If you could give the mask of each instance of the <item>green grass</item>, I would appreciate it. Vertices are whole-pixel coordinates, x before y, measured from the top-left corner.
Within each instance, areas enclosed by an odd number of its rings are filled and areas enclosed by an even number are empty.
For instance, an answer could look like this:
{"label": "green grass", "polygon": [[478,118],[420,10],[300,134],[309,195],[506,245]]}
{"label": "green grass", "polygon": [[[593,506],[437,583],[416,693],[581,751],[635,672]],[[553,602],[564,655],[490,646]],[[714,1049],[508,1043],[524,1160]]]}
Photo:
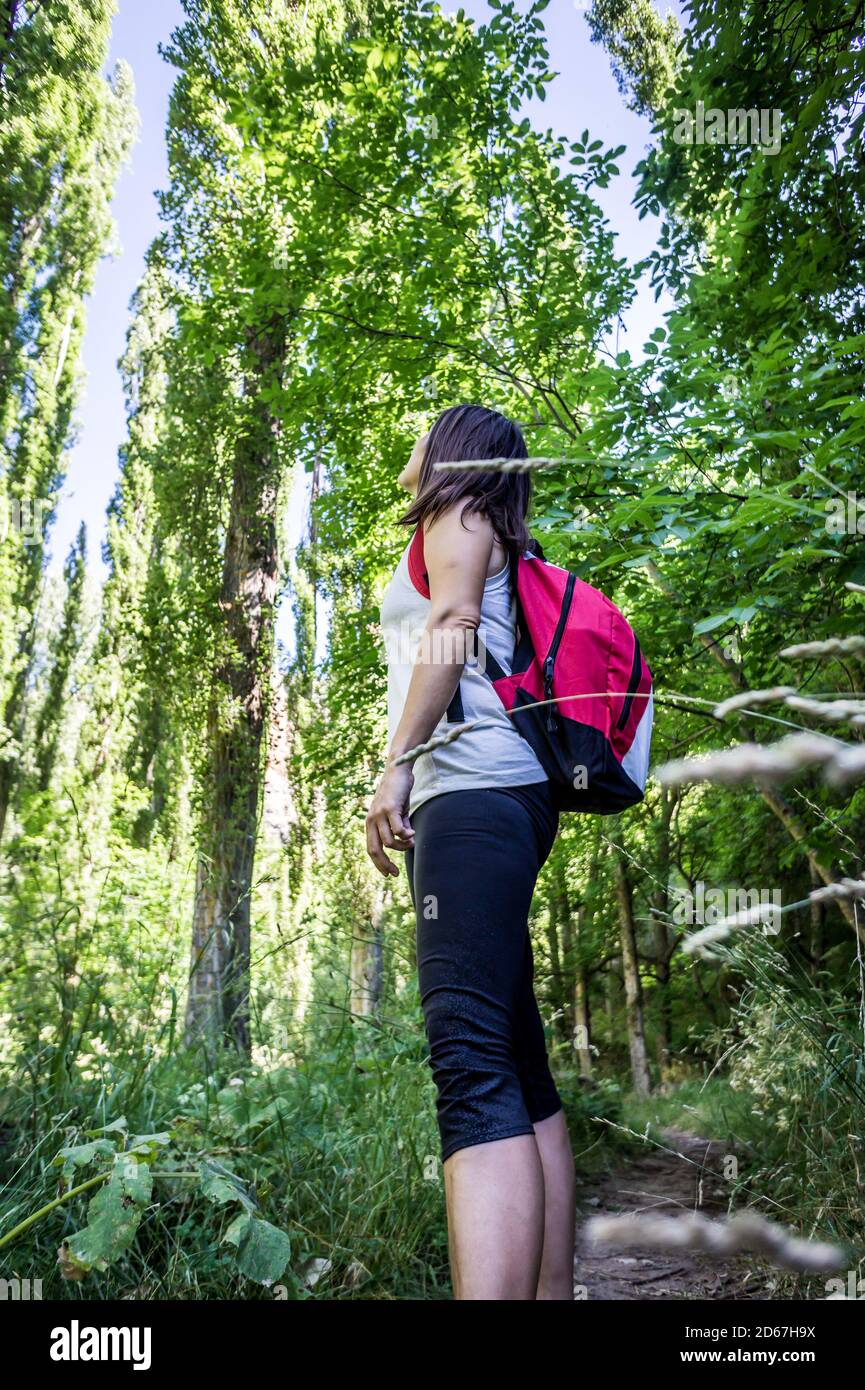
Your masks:
{"label": "green grass", "polygon": [[732,1090],[728,1078],[715,1076],[708,1080],[696,1078],[679,1082],[664,1093],[659,1091],[646,1099],[639,1099],[631,1093],[626,1095],[623,1102],[623,1122],[633,1129],[642,1132],[648,1124],[652,1133],[664,1127],[678,1128],[701,1137],[718,1140],[732,1148],[750,1148],[753,1126],[748,1095]]}
{"label": "green grass", "polygon": [[[172,1131],[171,1149],[153,1162],[156,1172],[193,1176],[158,1176],[133,1243],[104,1270],[73,1284],[59,1277],[57,1247],[85,1224],[88,1197],[77,1197],[49,1212],[0,1254],[0,1276],[41,1279],[45,1298],[289,1299],[434,1300],[450,1298],[445,1217],[434,1091],[423,1034],[413,1012],[410,1024],[343,1021],[296,1044],[289,1064],[269,1070],[226,1060],[218,1074],[209,1074],[199,1053],[151,1056],[139,1041],[125,1050],[118,1032],[109,1054],[78,1059],[43,1042],[0,1071],[0,1237],[57,1197],[59,1169],[52,1163],[60,1147],[81,1143],[123,1115],[132,1134]],[[729,1185],[733,1207],[754,1203],[774,1219],[802,1233],[849,1243],[855,1269],[865,1224],[865,1142],[861,1102],[861,1036],[856,1013],[845,999],[823,995],[761,946],[741,963],[752,979],[738,1006],[735,1041],[722,1075],[686,1078],[640,1102],[615,1077],[583,1082],[564,1056],[552,1058],[580,1173],[589,1175],[623,1163],[667,1125],[720,1141],[739,1166]],[[205,1157],[228,1167],[255,1200],[257,1216],[288,1235],[291,1250],[277,1294],[238,1271],[236,1248],[224,1239],[238,1208],[208,1201],[194,1175]],[[76,1183],[98,1169],[76,1171]]]}
{"label": "green grass", "polygon": [[[131,1134],[171,1129],[175,1135],[170,1171],[194,1171],[205,1156],[216,1158],[253,1190],[261,1217],[289,1234],[292,1254],[282,1282],[287,1297],[447,1298],[447,1252],[434,1116],[428,1104],[422,1056],[383,1033],[375,1049],[356,1056],[350,1031],[333,1047],[320,1046],[290,1066],[268,1073],[235,1066],[220,1078],[204,1076],[195,1057],[154,1064],[130,1095],[121,1068],[111,1063],[96,1080],[68,1076],[62,1094],[21,1072],[4,1088],[0,1124],[0,1235],[56,1196],[58,1171],[50,1162],[61,1145],[82,1143],[88,1132],[125,1115]],[[132,1248],[102,1273],[92,1271],[81,1284],[62,1281],[55,1262],[59,1243],[85,1223],[85,1197],[50,1213],[0,1256],[4,1274],[42,1279],[45,1298],[272,1298],[274,1293],[237,1274],[233,1248],[221,1241],[233,1213],[203,1199],[195,1180],[159,1178]],[[304,1279],[312,1261],[329,1261],[328,1271],[309,1289]]]}
{"label": "green grass", "polygon": [[[288,1234],[292,1252],[276,1293],[238,1273],[234,1247],[222,1240],[236,1211],[206,1201],[194,1177],[158,1177],[133,1244],[103,1271],[93,1270],[80,1283],[62,1280],[56,1261],[58,1246],[85,1224],[88,1194],[52,1210],[0,1254],[2,1275],[42,1280],[44,1298],[79,1300],[121,1298],[206,1299],[323,1299],[433,1300],[450,1298],[443,1188],[432,1078],[419,1032],[382,1029],[357,1034],[346,1026],[319,1037],[288,1066],[269,1071],[235,1064],[218,1077],[206,1075],[198,1055],[174,1056],[137,1069],[115,1056],[87,1078],[46,1050],[8,1076],[0,1094],[0,1237],[57,1196],[59,1169],[51,1164],[61,1146],[83,1144],[96,1130],[124,1116],[131,1134],[170,1130],[175,1134],[170,1152],[154,1161],[154,1171],[193,1174],[207,1156],[229,1168],[254,1195],[260,1217]],[[620,1089],[610,1081],[587,1087],[571,1072],[558,1077],[578,1162],[586,1170],[609,1161],[610,1151],[624,1142],[601,1119],[619,1119]],[[76,1171],[76,1183],[99,1168]]]}

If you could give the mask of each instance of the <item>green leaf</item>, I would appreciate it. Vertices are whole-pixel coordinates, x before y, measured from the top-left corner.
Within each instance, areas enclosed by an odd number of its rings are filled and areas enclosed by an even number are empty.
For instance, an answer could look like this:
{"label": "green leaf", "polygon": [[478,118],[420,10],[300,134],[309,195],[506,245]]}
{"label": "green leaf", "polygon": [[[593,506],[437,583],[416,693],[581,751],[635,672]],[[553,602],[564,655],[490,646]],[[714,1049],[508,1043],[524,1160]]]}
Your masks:
{"label": "green leaf", "polygon": [[100,1128],[89,1129],[87,1132],[89,1136],[104,1135],[115,1133],[126,1133],[128,1129],[128,1123],[125,1117],[118,1117],[117,1119],[106,1125]]}
{"label": "green leaf", "polygon": [[129,1139],[126,1152],[135,1155],[141,1155],[150,1158],[154,1157],[159,1149],[170,1144],[173,1136],[171,1132],[167,1131],[151,1134],[137,1135]]}
{"label": "green leaf", "polygon": [[71,1174],[76,1168],[85,1167],[99,1157],[116,1157],[116,1147],[109,1140],[102,1138],[80,1145],[63,1147],[52,1162],[54,1166],[62,1164],[65,1174]]}
{"label": "green leaf", "polygon": [[730,621],[728,615],[725,611],[724,613],[714,615],[695,624],[693,629],[694,635],[698,635],[710,632]]}
{"label": "green leaf", "polygon": [[733,622],[740,625],[748,622],[758,612],[758,604],[733,607],[721,613],[716,614],[695,624],[693,629],[694,635],[707,633],[726,623]]}
{"label": "green leaf", "polygon": [[236,1246],[239,1271],[251,1279],[265,1286],[271,1286],[283,1273],[291,1254],[291,1244],[289,1235],[268,1222],[256,1217],[240,1214],[230,1226],[223,1237],[224,1242]]}
{"label": "green leaf", "polygon": [[202,1192],[210,1200],[218,1204],[224,1204],[234,1201],[239,1202],[248,1213],[255,1212],[256,1205],[241,1179],[216,1160],[206,1159],[200,1163],[199,1172]]}
{"label": "green leaf", "polygon": [[88,1208],[88,1224],[66,1242],[75,1262],[83,1268],[104,1270],[106,1266],[131,1245],[152,1191],[152,1175],[147,1165],[137,1163],[126,1155],[118,1155],[110,1177],[90,1202]]}
{"label": "green leaf", "polygon": [[804,447],[802,439],[793,430],[767,430],[755,432],[750,435],[750,439],[780,446],[787,449],[798,450]]}

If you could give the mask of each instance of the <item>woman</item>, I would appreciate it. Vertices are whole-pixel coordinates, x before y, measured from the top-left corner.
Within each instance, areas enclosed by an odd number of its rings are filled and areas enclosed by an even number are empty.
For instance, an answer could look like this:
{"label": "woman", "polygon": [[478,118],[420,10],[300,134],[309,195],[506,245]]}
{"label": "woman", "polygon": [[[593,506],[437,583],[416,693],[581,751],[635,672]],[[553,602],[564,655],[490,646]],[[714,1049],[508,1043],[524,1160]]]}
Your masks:
{"label": "woman", "polygon": [[[508,562],[532,544],[524,523],[530,498],[529,473],[436,472],[436,462],[527,456],[518,426],[492,410],[465,404],[445,411],[415,447],[399,482],[416,497],[402,520],[415,530],[384,596],[380,617],[388,654],[389,761],[366,818],[368,852],[382,875],[400,872],[386,850],[404,851],[416,917],[419,985],[437,1097],[454,1291],[457,1299],[573,1299],[574,1167],[561,1102],[550,1073],[543,1030],[533,991],[528,917],[535,881],[556,837],[558,815],[544,770],[508,716],[474,654],[487,648],[508,672],[514,645],[515,605]],[[398,766],[392,760],[460,722],[483,721],[448,744]]]}

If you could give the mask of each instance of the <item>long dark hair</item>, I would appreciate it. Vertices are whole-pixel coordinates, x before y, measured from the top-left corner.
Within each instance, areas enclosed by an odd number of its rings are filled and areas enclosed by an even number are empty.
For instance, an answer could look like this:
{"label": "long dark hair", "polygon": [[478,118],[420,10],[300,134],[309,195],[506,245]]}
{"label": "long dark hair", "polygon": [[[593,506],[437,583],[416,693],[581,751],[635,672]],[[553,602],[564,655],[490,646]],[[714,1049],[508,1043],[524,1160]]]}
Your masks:
{"label": "long dark hair", "polygon": [[436,463],[499,458],[527,458],[526,444],[518,426],[499,412],[472,403],[446,408],[439,416],[430,430],[420,471],[417,496],[400,520],[405,526],[417,526],[434,519],[454,503],[466,499],[460,518],[467,512],[479,512],[488,517],[499,540],[512,556],[521,554],[532,545],[525,521],[531,498],[531,473],[473,472],[437,472],[434,467]]}

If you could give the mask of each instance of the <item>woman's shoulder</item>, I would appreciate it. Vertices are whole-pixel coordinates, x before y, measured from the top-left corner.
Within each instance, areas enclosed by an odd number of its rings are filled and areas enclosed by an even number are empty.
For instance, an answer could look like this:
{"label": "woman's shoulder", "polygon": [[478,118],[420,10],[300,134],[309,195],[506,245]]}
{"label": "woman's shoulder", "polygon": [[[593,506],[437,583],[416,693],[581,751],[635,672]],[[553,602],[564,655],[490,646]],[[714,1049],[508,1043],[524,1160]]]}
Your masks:
{"label": "woman's shoulder", "polygon": [[462,498],[451,504],[433,518],[424,522],[423,535],[424,553],[432,552],[452,564],[461,562],[467,566],[482,568],[488,576],[499,572],[507,557],[507,552],[498,537],[489,516],[483,511],[471,507],[472,498]]}
{"label": "woman's shoulder", "polygon": [[494,536],[494,531],[491,520],[485,510],[478,506],[477,499],[468,496],[454,500],[434,514],[425,516],[421,524],[425,538],[433,534],[456,534],[467,531],[473,534]]}

